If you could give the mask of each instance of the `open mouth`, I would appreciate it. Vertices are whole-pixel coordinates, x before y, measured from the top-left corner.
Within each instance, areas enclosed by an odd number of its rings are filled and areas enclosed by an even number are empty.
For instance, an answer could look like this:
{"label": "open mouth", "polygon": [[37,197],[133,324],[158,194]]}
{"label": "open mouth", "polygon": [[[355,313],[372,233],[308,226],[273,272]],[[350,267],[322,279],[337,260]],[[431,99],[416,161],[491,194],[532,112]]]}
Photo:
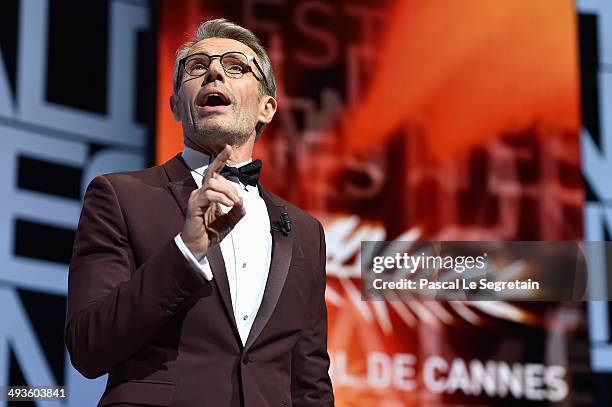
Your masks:
{"label": "open mouth", "polygon": [[208,107],[227,106],[231,104],[230,100],[225,94],[218,92],[211,92],[205,94],[199,101],[198,105],[204,107]]}

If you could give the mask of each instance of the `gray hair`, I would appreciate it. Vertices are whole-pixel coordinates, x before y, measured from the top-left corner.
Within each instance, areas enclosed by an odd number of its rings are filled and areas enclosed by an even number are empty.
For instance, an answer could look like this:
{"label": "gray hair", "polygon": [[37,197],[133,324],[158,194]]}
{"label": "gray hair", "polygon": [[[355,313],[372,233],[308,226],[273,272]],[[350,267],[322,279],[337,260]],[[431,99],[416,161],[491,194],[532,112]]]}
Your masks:
{"label": "gray hair", "polygon": [[183,75],[179,70],[179,61],[190,53],[191,47],[201,40],[208,38],[226,38],[238,41],[246,45],[254,51],[265,76],[265,80],[259,81],[260,94],[275,97],[276,87],[276,83],[271,61],[261,43],[254,33],[246,28],[222,18],[204,21],[200,24],[191,40],[182,45],[177,51],[174,68],[173,85],[173,90],[176,95],[180,86],[180,81]]}

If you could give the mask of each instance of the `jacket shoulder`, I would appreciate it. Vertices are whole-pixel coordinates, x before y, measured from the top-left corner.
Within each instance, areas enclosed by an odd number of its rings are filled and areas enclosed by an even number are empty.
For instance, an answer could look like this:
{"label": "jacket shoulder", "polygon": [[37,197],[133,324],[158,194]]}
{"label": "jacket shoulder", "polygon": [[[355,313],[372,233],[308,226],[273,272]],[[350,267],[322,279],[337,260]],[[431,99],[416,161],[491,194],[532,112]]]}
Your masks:
{"label": "jacket shoulder", "polygon": [[106,181],[106,183],[110,183],[114,189],[123,190],[124,188],[153,187],[161,186],[167,184],[169,180],[164,168],[163,164],[139,170],[107,173],[101,174],[93,178],[89,185]]}

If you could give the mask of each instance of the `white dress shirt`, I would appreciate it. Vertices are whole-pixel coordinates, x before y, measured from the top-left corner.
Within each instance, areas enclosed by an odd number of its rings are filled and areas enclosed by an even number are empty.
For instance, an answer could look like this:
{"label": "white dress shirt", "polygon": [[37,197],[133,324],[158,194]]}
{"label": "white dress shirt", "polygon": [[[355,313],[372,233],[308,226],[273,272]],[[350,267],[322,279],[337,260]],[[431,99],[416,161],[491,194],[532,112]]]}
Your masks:
{"label": "white dress shirt", "polygon": [[[227,273],[233,309],[238,330],[243,345],[245,344],[254,320],[261,303],[268,275],[271,260],[272,242],[269,217],[265,203],[259,194],[258,187],[231,182],[235,187],[238,194],[242,198],[246,213],[229,234],[221,241],[220,245]],[[189,167],[199,189],[202,185],[203,177],[210,162],[210,156],[185,146],[182,156]],[[206,279],[210,281],[213,277],[207,257],[198,261],[185,245],[179,233],[175,237],[175,241],[178,247],[196,270],[201,271]],[[231,208],[221,205],[221,208],[225,214]],[[235,165],[239,167],[251,161],[251,160]]]}

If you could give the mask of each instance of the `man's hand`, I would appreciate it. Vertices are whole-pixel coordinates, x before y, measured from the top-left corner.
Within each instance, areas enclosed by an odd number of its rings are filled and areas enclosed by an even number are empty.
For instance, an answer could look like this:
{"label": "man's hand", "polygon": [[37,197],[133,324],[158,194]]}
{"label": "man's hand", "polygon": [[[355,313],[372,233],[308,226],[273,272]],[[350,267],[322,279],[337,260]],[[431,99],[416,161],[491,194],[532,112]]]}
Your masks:
{"label": "man's hand", "polygon": [[[191,193],[188,204],[186,218],[181,235],[184,243],[198,261],[204,257],[210,247],[220,242],[233,228],[245,214],[242,198],[238,194],[234,186],[219,173],[231,155],[233,149],[227,144],[224,149],[219,153],[207,169],[201,188],[195,190]],[[230,211],[224,215],[219,204],[231,207]]]}

